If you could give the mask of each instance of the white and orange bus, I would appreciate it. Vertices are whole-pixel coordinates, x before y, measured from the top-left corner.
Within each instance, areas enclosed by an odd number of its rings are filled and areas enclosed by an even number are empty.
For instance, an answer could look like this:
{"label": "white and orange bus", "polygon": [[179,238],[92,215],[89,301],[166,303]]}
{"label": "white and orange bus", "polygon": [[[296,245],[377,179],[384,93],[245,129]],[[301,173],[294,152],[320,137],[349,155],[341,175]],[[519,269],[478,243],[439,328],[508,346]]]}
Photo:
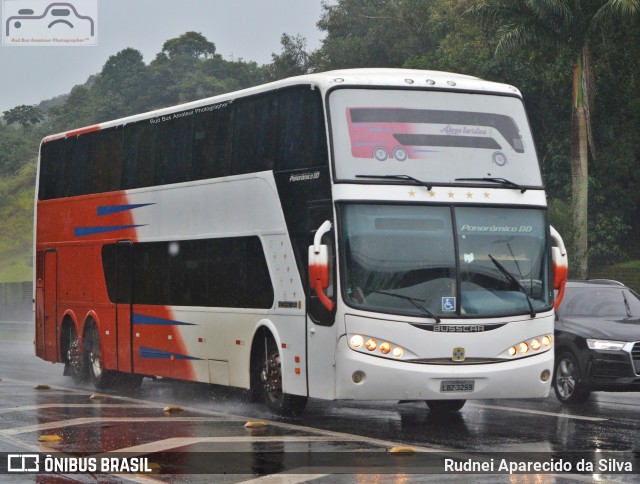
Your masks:
{"label": "white and orange bus", "polygon": [[158,376],[246,388],[280,414],[298,414],[308,398],[425,400],[433,411],[459,410],[466,399],[542,397],[548,394],[553,367],[554,288],[561,289],[566,276],[566,254],[559,235],[548,225],[545,192],[521,95],[514,87],[460,75],[428,71],[367,69],[312,74],[45,137],[41,143],[36,194],[34,257],[35,351],[40,358],[65,364],[65,373],[77,380],[91,379],[96,386],[138,385],[144,376]]}

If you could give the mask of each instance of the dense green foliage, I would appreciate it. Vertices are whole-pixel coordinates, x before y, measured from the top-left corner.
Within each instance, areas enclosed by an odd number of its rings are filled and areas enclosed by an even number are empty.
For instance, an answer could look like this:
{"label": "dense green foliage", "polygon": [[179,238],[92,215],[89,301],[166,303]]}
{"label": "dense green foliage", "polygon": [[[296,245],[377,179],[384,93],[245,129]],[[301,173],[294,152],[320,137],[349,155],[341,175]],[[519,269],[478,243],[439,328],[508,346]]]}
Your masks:
{"label": "dense green foliage", "polygon": [[[400,67],[452,71],[515,85],[523,92],[550,201],[550,217],[570,245],[574,239],[571,206],[571,148],[572,80],[575,51],[552,38],[543,45],[530,44],[507,52],[498,49],[500,24],[482,21],[472,12],[477,5],[491,2],[485,0],[337,0],[325,3],[318,26],[326,35],[319,50],[308,51],[304,37],[283,33],[281,53],[273,53],[271,63],[263,66],[244,60],[228,61],[216,52],[215,43],[192,31],[166,41],[153,61],[146,65],[140,52],[130,47],[110,56],[102,69],[83,84],[73,87],[66,96],[44,101],[38,106],[19,106],[5,112],[0,124],[0,219],[5,230],[0,235],[0,281],[31,279],[30,267],[33,188],[38,141],[44,135],[227,92],[306,72],[355,67]],[[605,25],[589,40],[593,68],[592,125],[594,153],[589,160],[589,254],[591,264],[608,264],[640,257],[638,212],[640,208],[640,145],[635,138],[640,129],[640,97],[636,94],[640,85],[640,22],[633,22],[617,22],[614,27]],[[605,4],[607,0],[579,0],[591,4]],[[568,0],[556,0],[555,4],[576,3]]]}

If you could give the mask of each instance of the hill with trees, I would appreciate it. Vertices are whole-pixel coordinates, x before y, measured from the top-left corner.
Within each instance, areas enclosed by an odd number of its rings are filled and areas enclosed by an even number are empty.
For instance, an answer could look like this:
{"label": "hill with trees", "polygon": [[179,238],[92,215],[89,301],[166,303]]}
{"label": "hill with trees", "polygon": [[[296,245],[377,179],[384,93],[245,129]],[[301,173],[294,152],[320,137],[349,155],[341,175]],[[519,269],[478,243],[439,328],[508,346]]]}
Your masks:
{"label": "hill with trees", "polygon": [[282,34],[281,52],[272,54],[272,62],[264,66],[245,60],[228,61],[218,54],[214,43],[194,31],[166,41],[154,59],[146,65],[140,52],[129,47],[108,58],[101,71],[63,96],[32,106],[19,106],[4,112],[0,125],[0,219],[5,230],[0,235],[0,281],[31,280],[31,238],[35,164],[39,140],[48,134],[219,94],[307,72],[356,67],[399,67],[457,72],[515,85],[523,92],[549,197],[551,220],[569,243],[573,277],[585,275],[589,265],[599,267],[640,257],[638,211],[640,207],[640,145],[635,138],[640,129],[640,43],[639,0],[602,0],[590,2],[503,0],[341,0],[324,4],[318,26],[326,35],[319,50],[308,51],[303,36]]}

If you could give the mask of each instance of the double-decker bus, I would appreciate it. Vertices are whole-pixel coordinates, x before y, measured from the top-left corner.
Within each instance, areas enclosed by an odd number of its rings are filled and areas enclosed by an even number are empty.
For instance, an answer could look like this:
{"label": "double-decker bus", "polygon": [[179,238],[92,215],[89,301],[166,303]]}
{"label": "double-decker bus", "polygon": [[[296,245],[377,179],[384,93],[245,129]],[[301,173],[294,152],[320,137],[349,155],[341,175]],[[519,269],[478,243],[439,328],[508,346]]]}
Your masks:
{"label": "double-decker bus", "polygon": [[467,399],[543,397],[548,393],[553,367],[554,287],[561,293],[566,276],[566,253],[560,237],[548,224],[545,192],[521,95],[514,87],[455,74],[412,70],[361,69],[312,74],[45,137],[41,143],[36,194],[34,267],[35,354],[44,360],[64,363],[64,373],[78,381],[89,379],[98,387],[139,384],[146,375],[245,388],[279,414],[299,414],[308,399],[424,400],[433,411],[459,410]]}

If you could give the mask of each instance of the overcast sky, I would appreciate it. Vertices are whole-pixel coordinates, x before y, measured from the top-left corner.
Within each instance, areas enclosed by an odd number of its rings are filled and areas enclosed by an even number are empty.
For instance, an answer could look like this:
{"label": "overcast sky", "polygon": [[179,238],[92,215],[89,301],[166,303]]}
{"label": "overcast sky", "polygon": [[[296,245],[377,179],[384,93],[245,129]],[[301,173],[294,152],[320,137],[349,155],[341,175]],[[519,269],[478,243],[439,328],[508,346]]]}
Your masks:
{"label": "overcast sky", "polygon": [[280,53],[280,38],[283,33],[303,35],[307,40],[307,50],[317,49],[324,34],[315,27],[321,15],[321,0],[98,0],[97,46],[29,47],[21,46],[0,46],[0,112],[22,104],[36,104],[45,99],[69,92],[74,85],[84,83],[90,75],[99,73],[108,57],[127,47],[132,47],[143,53],[145,63],[149,63],[161,49],[164,42],[188,31],[199,32],[216,45],[217,52],[227,59],[241,59],[264,64],[270,62],[272,52]]}

